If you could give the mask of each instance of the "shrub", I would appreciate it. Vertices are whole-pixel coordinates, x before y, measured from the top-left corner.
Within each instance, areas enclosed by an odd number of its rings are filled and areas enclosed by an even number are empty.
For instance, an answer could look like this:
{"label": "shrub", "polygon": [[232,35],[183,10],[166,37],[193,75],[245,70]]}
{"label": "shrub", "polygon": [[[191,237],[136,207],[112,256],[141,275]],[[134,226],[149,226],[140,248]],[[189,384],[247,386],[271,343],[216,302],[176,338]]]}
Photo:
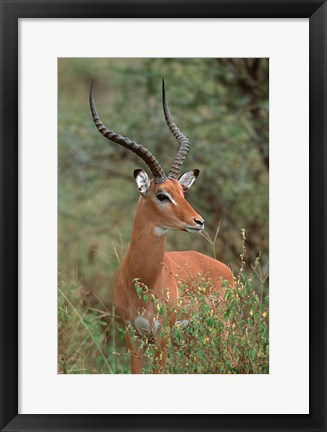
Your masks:
{"label": "shrub", "polygon": [[[161,329],[162,335],[167,334],[169,338],[168,358],[165,368],[161,373],[184,374],[189,373],[212,374],[260,374],[269,373],[269,342],[268,319],[268,295],[262,296],[256,290],[252,278],[240,273],[233,286],[224,286],[222,298],[212,290],[212,282],[205,276],[199,275],[194,279],[189,287],[183,284],[179,287],[181,295],[177,301],[172,303],[167,300],[163,301],[148,292],[148,288],[136,280],[135,288],[139,296],[145,298],[145,304],[152,301],[157,313],[156,319],[162,318],[167,325]],[[139,345],[140,350],[148,361],[143,373],[152,373],[157,366],[153,363],[156,347],[153,339],[140,337],[131,327],[129,330]],[[169,321],[174,314],[178,322],[169,330]]]}

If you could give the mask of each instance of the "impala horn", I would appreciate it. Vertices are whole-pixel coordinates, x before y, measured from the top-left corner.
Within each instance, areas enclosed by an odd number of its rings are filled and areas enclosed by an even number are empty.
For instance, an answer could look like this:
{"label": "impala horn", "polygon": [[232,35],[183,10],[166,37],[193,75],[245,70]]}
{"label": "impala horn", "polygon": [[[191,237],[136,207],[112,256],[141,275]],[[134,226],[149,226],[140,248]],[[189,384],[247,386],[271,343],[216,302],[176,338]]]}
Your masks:
{"label": "impala horn", "polygon": [[179,149],[174,161],[168,174],[168,178],[174,179],[178,179],[182,165],[190,149],[190,143],[189,139],[185,136],[177,126],[172,117],[169,108],[166,96],[165,87],[165,82],[162,78],[162,96],[163,108],[166,122],[170,130],[179,143],[180,145]]}
{"label": "impala horn", "polygon": [[89,97],[90,108],[95,125],[101,134],[109,140],[118,144],[132,151],[142,158],[149,168],[153,174],[155,183],[160,183],[166,180],[166,176],[163,171],[160,164],[148,149],[124,136],[120,135],[109,129],[103,124],[97,112],[94,100],[93,91],[93,87],[94,77],[92,77],[91,81]]}

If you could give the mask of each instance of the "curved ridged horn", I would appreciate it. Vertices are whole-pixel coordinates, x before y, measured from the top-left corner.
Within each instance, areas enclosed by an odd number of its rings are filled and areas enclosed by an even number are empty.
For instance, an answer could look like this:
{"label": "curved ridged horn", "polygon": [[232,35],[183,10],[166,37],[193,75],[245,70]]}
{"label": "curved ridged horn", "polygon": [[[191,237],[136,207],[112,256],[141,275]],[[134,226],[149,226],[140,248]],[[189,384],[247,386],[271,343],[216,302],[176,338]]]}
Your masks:
{"label": "curved ridged horn", "polygon": [[171,115],[168,105],[165,89],[165,82],[162,78],[162,96],[163,108],[166,122],[170,130],[179,143],[180,145],[179,150],[172,165],[168,175],[168,178],[178,179],[182,165],[189,151],[190,147],[190,143],[189,139],[185,136],[177,126],[174,121]]}
{"label": "curved ridged horn", "polygon": [[133,141],[128,138],[116,133],[105,126],[102,122],[97,112],[94,100],[93,91],[93,87],[94,77],[92,77],[91,81],[89,97],[90,108],[95,125],[101,134],[109,140],[118,144],[132,151],[142,158],[143,160],[148,166],[152,173],[154,177],[155,183],[160,183],[164,181],[166,177],[159,163],[149,150],[134,141]]}

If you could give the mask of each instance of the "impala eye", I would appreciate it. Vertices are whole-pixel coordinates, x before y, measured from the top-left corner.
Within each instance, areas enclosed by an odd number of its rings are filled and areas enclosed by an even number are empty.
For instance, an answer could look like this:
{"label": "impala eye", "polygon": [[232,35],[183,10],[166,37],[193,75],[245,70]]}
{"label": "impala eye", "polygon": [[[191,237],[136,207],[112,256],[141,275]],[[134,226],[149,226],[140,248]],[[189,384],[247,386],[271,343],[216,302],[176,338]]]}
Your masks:
{"label": "impala eye", "polygon": [[170,201],[168,197],[164,194],[158,194],[157,197],[158,200],[161,201],[166,201],[164,200]]}

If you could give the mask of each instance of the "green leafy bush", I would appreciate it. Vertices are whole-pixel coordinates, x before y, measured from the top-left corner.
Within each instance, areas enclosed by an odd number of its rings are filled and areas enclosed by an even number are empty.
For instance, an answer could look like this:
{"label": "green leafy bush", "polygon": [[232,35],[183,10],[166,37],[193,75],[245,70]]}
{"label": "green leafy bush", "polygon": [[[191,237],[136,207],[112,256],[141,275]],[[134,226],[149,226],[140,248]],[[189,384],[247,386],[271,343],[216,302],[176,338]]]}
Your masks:
{"label": "green leafy bush", "polygon": [[[236,279],[234,286],[225,286],[222,297],[213,291],[211,281],[199,274],[188,287],[181,283],[179,287],[181,296],[175,303],[159,300],[142,284],[135,280],[135,288],[139,296],[144,298],[144,303],[153,302],[158,314],[153,319],[162,319],[167,325],[161,329],[162,335],[169,334],[168,360],[165,369],[159,372],[163,373],[184,374],[189,373],[212,374],[260,374],[269,373],[269,342],[268,319],[268,295],[262,296],[256,290],[252,278],[241,275]],[[138,345],[140,351],[148,361],[143,372],[148,373],[155,371],[158,367],[153,361],[156,350],[155,341],[151,338],[140,337],[131,326],[129,330]],[[169,325],[172,315],[177,321],[170,331]]]}

